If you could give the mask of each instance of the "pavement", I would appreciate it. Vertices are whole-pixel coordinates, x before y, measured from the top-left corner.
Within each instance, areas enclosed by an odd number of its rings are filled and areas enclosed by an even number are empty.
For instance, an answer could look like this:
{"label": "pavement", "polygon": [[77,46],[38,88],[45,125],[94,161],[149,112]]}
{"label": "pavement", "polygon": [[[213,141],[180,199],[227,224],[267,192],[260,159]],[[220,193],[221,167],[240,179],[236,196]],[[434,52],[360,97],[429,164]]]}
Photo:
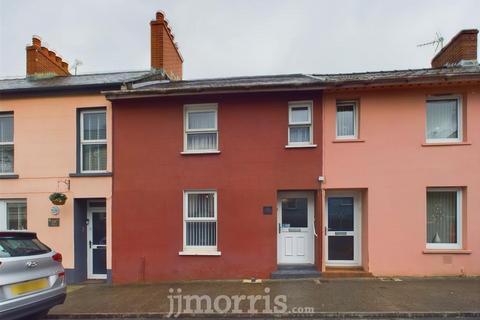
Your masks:
{"label": "pavement", "polygon": [[157,318],[171,316],[181,318],[223,317],[227,318],[250,317],[263,318],[272,316],[286,318],[372,318],[407,318],[418,317],[434,319],[440,317],[480,318],[480,277],[462,277],[436,278],[384,278],[281,280],[265,280],[260,283],[244,283],[240,281],[196,281],[168,283],[119,285],[95,284],[69,286],[65,303],[52,309],[47,318],[56,319],[87,318]]}

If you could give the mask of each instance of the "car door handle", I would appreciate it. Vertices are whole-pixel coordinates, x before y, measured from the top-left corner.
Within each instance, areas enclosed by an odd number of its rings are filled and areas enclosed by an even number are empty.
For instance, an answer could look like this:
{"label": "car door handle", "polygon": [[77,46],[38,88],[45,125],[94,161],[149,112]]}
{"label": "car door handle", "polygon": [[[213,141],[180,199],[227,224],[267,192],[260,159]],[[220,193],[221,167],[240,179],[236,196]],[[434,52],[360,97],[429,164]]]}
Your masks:
{"label": "car door handle", "polygon": [[92,241],[89,241],[89,247],[91,250],[92,246]]}
{"label": "car door handle", "polygon": [[281,225],[279,222],[278,227],[278,232],[280,235],[281,231]]}

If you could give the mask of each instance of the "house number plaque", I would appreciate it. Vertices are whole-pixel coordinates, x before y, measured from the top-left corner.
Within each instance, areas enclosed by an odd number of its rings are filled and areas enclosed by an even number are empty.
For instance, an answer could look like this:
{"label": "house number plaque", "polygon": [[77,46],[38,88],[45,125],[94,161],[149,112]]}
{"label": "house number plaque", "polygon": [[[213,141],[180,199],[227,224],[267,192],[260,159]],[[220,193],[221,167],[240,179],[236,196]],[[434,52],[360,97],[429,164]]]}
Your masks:
{"label": "house number plaque", "polygon": [[59,227],[60,225],[60,218],[48,218],[48,226],[51,227]]}

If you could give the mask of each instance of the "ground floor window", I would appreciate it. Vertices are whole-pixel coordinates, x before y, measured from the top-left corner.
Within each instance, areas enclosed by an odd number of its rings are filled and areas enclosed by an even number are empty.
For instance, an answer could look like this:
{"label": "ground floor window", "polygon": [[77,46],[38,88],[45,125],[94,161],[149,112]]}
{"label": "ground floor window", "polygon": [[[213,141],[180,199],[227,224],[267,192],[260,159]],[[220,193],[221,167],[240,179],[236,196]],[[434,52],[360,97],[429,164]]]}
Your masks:
{"label": "ground floor window", "polygon": [[217,251],[217,194],[213,191],[184,191],[184,250],[203,251]]}
{"label": "ground floor window", "polygon": [[26,200],[0,200],[0,230],[27,230],[27,205]]}
{"label": "ground floor window", "polygon": [[460,249],[462,237],[461,231],[462,205],[462,193],[461,189],[429,188],[427,192],[427,248],[434,249]]}

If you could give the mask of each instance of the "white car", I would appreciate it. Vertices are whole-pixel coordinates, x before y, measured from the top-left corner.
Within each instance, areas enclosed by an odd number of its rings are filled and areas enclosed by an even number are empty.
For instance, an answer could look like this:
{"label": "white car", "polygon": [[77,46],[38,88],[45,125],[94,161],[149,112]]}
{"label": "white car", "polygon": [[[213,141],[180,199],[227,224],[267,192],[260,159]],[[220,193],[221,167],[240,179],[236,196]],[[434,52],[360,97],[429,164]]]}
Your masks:
{"label": "white car", "polygon": [[0,231],[0,319],[10,320],[19,319],[42,319],[53,306],[63,303],[66,297],[65,271],[62,265],[62,255],[53,251],[37,239],[36,233],[19,231]]}

